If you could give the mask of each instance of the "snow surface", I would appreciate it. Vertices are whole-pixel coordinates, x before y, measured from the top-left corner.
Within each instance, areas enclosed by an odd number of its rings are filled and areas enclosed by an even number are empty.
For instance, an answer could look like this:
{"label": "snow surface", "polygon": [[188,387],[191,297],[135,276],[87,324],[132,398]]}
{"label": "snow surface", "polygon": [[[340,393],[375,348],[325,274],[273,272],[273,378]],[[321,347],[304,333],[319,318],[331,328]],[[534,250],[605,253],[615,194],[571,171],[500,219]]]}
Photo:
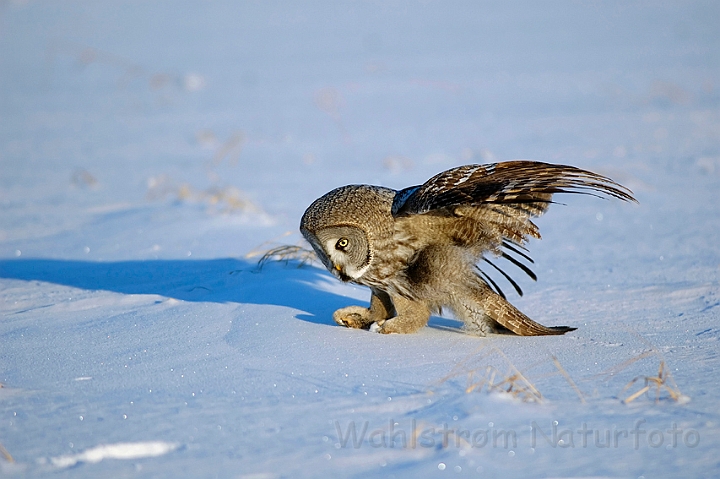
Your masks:
{"label": "snow surface", "polygon": [[96,463],[106,459],[133,459],[159,456],[167,453],[175,449],[177,445],[160,442],[132,443],[122,443],[107,445],[101,445],[83,452],[83,453],[51,458],[52,464],[58,468],[71,467],[81,462]]}
{"label": "snow surface", "polygon": [[[0,1],[0,413],[0,474],[9,476],[88,477],[714,477],[720,474],[720,385],[718,381],[720,320],[720,4],[712,1],[378,2],[66,2]],[[452,318],[435,318],[419,334],[386,336],[334,326],[331,312],[349,304],[368,304],[368,290],[340,284],[320,268],[275,263],[258,270],[253,252],[300,241],[296,226],[307,204],[328,190],[347,183],[370,183],[400,188],[420,183],[448,167],[519,158],[570,164],[606,174],[634,190],[640,205],[565,195],[539,222],[544,239],[530,245],[539,282],[519,278],[527,295],[509,299],[541,324],[577,326],[578,330],[561,337],[466,336]],[[539,403],[469,385],[491,370],[503,377],[513,374],[512,363],[543,396]],[[666,389],[656,404],[654,390],[625,405],[622,400],[645,385],[643,379],[622,390],[636,376],[656,376],[663,360],[686,400],[673,401]],[[553,357],[576,386],[561,375]]]}

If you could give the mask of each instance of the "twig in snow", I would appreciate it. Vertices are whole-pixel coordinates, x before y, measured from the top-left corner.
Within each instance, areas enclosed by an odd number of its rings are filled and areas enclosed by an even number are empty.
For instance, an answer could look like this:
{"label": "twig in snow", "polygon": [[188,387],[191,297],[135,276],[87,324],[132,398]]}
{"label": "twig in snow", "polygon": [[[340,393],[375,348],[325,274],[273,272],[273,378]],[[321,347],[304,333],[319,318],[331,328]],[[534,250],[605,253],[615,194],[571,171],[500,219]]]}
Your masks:
{"label": "twig in snow", "polygon": [[[481,392],[484,388],[487,392],[497,392],[507,394],[524,402],[542,402],[542,394],[508,358],[504,353],[495,347],[490,347],[478,358],[485,358],[491,355],[497,355],[501,357],[508,367],[508,371],[504,374],[496,367],[491,365],[467,370],[465,366],[471,360],[477,360],[478,356],[473,355],[457,364],[451,372],[440,381],[440,384],[450,379],[467,373],[467,379],[466,394],[475,391]],[[481,346],[478,352],[485,347]]]}
{"label": "twig in snow", "polygon": [[663,359],[660,363],[657,376],[639,376],[630,381],[622,390],[621,395],[638,381],[644,379],[644,387],[629,396],[622,401],[624,404],[628,404],[644,394],[648,393],[654,386],[655,390],[655,403],[659,402],[661,398],[661,394],[662,390],[667,391],[671,399],[679,403],[683,404],[689,401],[689,397],[682,394],[678,388]]}
{"label": "twig in snow", "polygon": [[553,354],[551,357],[555,366],[574,390],[583,404],[586,403],[584,396],[582,392],[567,372],[562,366],[558,360]]}
{"label": "twig in snow", "polygon": [[11,463],[15,462],[13,458],[10,454],[1,443],[0,445],[0,454],[5,458],[7,462]]}
{"label": "twig in snow", "polygon": [[298,268],[317,260],[317,257],[314,251],[298,245],[283,245],[266,251],[258,261],[257,265],[259,270],[267,263],[273,261],[287,264],[292,261],[298,262]]}

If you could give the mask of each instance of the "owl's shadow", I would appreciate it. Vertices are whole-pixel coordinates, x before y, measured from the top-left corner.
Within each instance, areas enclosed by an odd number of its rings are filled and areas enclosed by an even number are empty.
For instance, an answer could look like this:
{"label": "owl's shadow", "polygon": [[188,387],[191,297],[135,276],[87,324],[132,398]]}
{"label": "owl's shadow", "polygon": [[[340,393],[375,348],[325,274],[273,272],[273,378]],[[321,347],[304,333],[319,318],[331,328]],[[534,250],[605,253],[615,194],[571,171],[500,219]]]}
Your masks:
{"label": "owl's shadow", "polygon": [[[334,310],[354,304],[368,306],[371,291],[367,291],[367,301],[358,300],[330,292],[321,287],[322,283],[328,284],[337,280],[324,270],[306,265],[300,267],[297,263],[267,263],[261,269],[256,262],[233,258],[204,260],[160,260],[104,262],[46,259],[22,259],[0,260],[0,278],[53,283],[93,291],[101,290],[125,294],[150,294],[192,302],[234,303],[283,306],[303,311],[294,315],[297,319],[317,324],[338,327],[331,318]],[[454,320],[433,316],[430,320],[429,327],[460,332],[460,323]]]}
{"label": "owl's shadow", "polygon": [[192,302],[242,303],[247,304],[267,304],[292,308],[303,312],[296,315],[298,319],[324,325],[335,325],[332,319],[332,311],[348,304],[348,298],[317,288],[318,283],[331,278],[328,273],[313,267],[298,267],[292,264],[269,264],[260,269],[256,262],[232,258],[202,260],[160,260],[104,262],[46,259],[22,259],[0,260],[0,278],[53,283],[93,291],[100,290],[126,294],[152,294]]}

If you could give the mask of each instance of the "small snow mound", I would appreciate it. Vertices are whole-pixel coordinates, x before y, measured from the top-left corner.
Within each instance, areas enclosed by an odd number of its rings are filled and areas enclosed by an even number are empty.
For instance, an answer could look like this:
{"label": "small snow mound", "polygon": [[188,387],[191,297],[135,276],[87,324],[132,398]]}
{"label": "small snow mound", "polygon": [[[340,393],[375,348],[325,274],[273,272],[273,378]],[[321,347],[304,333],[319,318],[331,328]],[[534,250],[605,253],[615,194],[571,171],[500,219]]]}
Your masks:
{"label": "small snow mound", "polygon": [[173,443],[168,443],[160,441],[153,441],[151,442],[119,443],[104,445],[100,445],[78,454],[62,456],[51,458],[52,464],[59,468],[67,468],[83,462],[88,463],[97,463],[105,459],[135,459],[160,456],[177,449],[178,445]]}

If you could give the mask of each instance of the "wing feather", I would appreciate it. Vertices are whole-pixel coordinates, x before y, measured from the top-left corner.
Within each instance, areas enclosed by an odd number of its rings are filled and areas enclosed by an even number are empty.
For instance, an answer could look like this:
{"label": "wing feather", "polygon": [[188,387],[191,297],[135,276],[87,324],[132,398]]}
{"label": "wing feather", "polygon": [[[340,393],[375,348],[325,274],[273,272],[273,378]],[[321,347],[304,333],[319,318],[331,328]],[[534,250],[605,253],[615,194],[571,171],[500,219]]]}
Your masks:
{"label": "wing feather", "polygon": [[461,206],[475,206],[491,204],[509,205],[523,209],[533,216],[543,212],[551,202],[551,195],[558,193],[568,193],[585,194],[601,197],[605,195],[627,201],[636,201],[630,190],[604,176],[576,167],[520,160],[486,165],[467,165],[451,169],[434,176],[422,185],[410,187],[398,192],[392,206],[392,215],[397,216],[421,214],[442,208]]}
{"label": "wing feather", "polygon": [[[485,257],[488,252],[505,259],[529,275],[533,279],[537,278],[529,267],[507,253],[512,252],[532,263],[530,256],[520,251],[530,237],[540,238],[539,229],[530,219],[542,215],[553,202],[551,197],[557,193],[571,193],[613,198],[636,202],[631,191],[607,177],[576,167],[521,160],[485,165],[467,165],[448,170],[433,177],[423,184],[403,189],[394,196],[391,213],[397,220],[418,215],[424,216],[429,224],[437,223],[444,225],[435,232],[444,233],[453,244],[466,247],[478,260],[483,259],[506,278],[518,293],[522,295],[520,287],[509,275]],[[492,287],[499,291],[497,284],[491,280]],[[489,279],[488,275],[481,271],[483,276]]]}

